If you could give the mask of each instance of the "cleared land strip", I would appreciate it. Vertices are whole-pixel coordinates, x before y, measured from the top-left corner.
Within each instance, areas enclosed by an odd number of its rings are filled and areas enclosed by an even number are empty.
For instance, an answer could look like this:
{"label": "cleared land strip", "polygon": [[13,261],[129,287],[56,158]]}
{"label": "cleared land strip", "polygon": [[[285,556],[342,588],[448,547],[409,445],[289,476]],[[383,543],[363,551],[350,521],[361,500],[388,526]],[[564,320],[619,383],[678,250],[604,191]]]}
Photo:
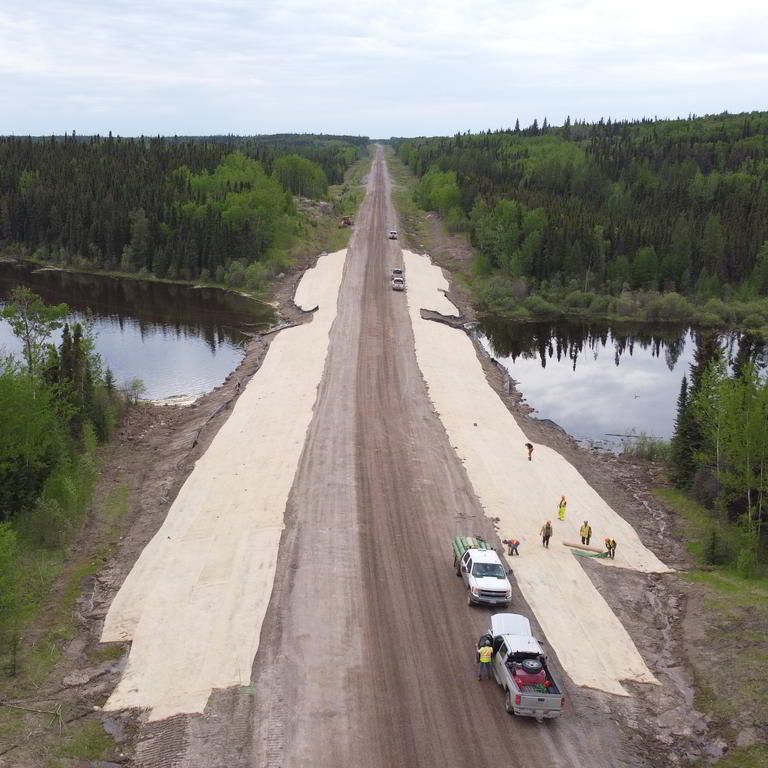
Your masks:
{"label": "cleared land strip", "polygon": [[[519,425],[487,382],[471,341],[462,331],[421,318],[420,309],[433,310],[445,315],[458,314],[443,293],[449,287],[440,269],[425,256],[403,251],[408,277],[408,305],[414,332],[417,359],[432,401],[465,468],[488,517],[499,518],[498,529],[501,537],[521,540],[521,555],[510,562],[521,590],[564,668],[576,684],[627,696],[622,681],[657,683],[623,626],[569,550],[561,545],[565,541],[579,541],[579,526],[584,519],[590,520],[598,546],[605,535],[615,538],[619,544],[615,560],[604,565],[657,573],[671,571],[642,543],[633,528],[608,505],[564,457],[544,445],[535,445],[532,462],[528,460],[524,444],[529,441]],[[555,534],[548,550],[543,549],[538,532],[547,519],[552,521]],[[569,511],[564,522],[557,519],[555,508],[562,493],[567,497]]]}
{"label": "cleared land strip", "polygon": [[310,323],[282,331],[273,342],[263,364],[240,396],[232,413],[186,481],[172,505],[162,527],[141,554],[108,611],[101,641],[133,641],[125,673],[104,708],[114,710],[136,707],[151,709],[150,721],[181,713],[203,712],[212,689],[248,683],[273,582],[285,508],[312,415],[327,354],[330,328],[335,318],[346,250],[321,257],[315,268],[304,273],[294,301],[305,310],[319,307]]}

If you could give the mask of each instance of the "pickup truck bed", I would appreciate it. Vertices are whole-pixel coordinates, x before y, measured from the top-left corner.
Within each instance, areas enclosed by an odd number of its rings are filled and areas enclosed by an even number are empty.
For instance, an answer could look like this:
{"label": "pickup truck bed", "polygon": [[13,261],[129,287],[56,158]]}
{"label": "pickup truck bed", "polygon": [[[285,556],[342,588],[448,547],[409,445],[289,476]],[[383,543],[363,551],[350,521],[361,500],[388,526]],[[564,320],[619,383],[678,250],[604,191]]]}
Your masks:
{"label": "pickup truck bed", "polygon": [[[492,663],[494,677],[505,693],[505,709],[509,714],[534,717],[540,721],[561,716],[565,703],[565,698],[561,689],[549,670],[547,659],[537,640],[532,637],[528,620],[524,617],[516,614],[496,614],[492,617],[490,632],[484,637],[492,637],[494,653]],[[537,685],[524,683],[526,664],[536,664],[537,675],[545,674],[544,682]]]}

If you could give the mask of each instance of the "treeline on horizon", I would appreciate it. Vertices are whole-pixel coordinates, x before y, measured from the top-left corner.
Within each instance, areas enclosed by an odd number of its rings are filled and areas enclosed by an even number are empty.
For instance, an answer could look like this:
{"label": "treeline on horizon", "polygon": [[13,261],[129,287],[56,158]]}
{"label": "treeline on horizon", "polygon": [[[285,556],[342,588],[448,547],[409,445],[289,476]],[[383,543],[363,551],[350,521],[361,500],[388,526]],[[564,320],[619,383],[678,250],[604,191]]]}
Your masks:
{"label": "treeline on horizon", "polygon": [[262,263],[275,242],[296,232],[299,219],[292,196],[325,199],[329,184],[342,183],[346,169],[366,151],[367,137],[308,135],[125,138],[72,135],[45,137],[0,137],[0,246],[13,247],[42,260],[88,268],[150,273],[160,277],[241,282],[250,267],[250,287],[258,287]]}
{"label": "treeline on horizon", "polygon": [[524,281],[529,290],[571,284],[583,290],[618,293],[626,289],[673,292],[701,298],[728,298],[736,288],[743,299],[768,293],[768,112],[668,120],[576,122],[557,127],[535,121],[528,127],[433,138],[391,139],[398,156],[420,178],[415,197],[422,208],[440,211],[453,231],[468,231],[478,253],[478,271]]}

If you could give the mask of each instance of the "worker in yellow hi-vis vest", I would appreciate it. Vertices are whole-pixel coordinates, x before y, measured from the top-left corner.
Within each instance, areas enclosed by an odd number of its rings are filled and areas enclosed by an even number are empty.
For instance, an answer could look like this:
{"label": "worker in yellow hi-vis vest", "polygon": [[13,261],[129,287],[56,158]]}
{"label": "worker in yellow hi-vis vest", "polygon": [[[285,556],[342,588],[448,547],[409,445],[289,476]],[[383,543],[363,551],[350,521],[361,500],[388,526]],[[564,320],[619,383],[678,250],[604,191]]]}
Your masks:
{"label": "worker in yellow hi-vis vest", "polygon": [[564,521],[567,504],[566,497],[562,495],[557,507],[558,514],[559,520]]}
{"label": "worker in yellow hi-vis vest", "polygon": [[478,681],[484,677],[491,679],[491,667],[493,652],[493,648],[487,645],[483,645],[478,650]]}

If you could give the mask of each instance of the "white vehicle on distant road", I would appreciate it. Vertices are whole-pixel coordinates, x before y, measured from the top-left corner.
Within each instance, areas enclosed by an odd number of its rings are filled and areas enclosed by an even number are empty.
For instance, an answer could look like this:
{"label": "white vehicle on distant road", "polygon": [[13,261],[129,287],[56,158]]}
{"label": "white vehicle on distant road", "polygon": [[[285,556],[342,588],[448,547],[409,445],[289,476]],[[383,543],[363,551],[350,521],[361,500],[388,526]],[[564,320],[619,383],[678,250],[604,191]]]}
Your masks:
{"label": "white vehicle on distant road", "polygon": [[389,239],[393,240],[397,240],[398,238],[398,234],[396,230],[390,230],[388,235]]}
{"label": "white vehicle on distant road", "polygon": [[392,289],[396,291],[405,291],[405,281],[404,277],[400,276],[393,276],[391,280]]}

